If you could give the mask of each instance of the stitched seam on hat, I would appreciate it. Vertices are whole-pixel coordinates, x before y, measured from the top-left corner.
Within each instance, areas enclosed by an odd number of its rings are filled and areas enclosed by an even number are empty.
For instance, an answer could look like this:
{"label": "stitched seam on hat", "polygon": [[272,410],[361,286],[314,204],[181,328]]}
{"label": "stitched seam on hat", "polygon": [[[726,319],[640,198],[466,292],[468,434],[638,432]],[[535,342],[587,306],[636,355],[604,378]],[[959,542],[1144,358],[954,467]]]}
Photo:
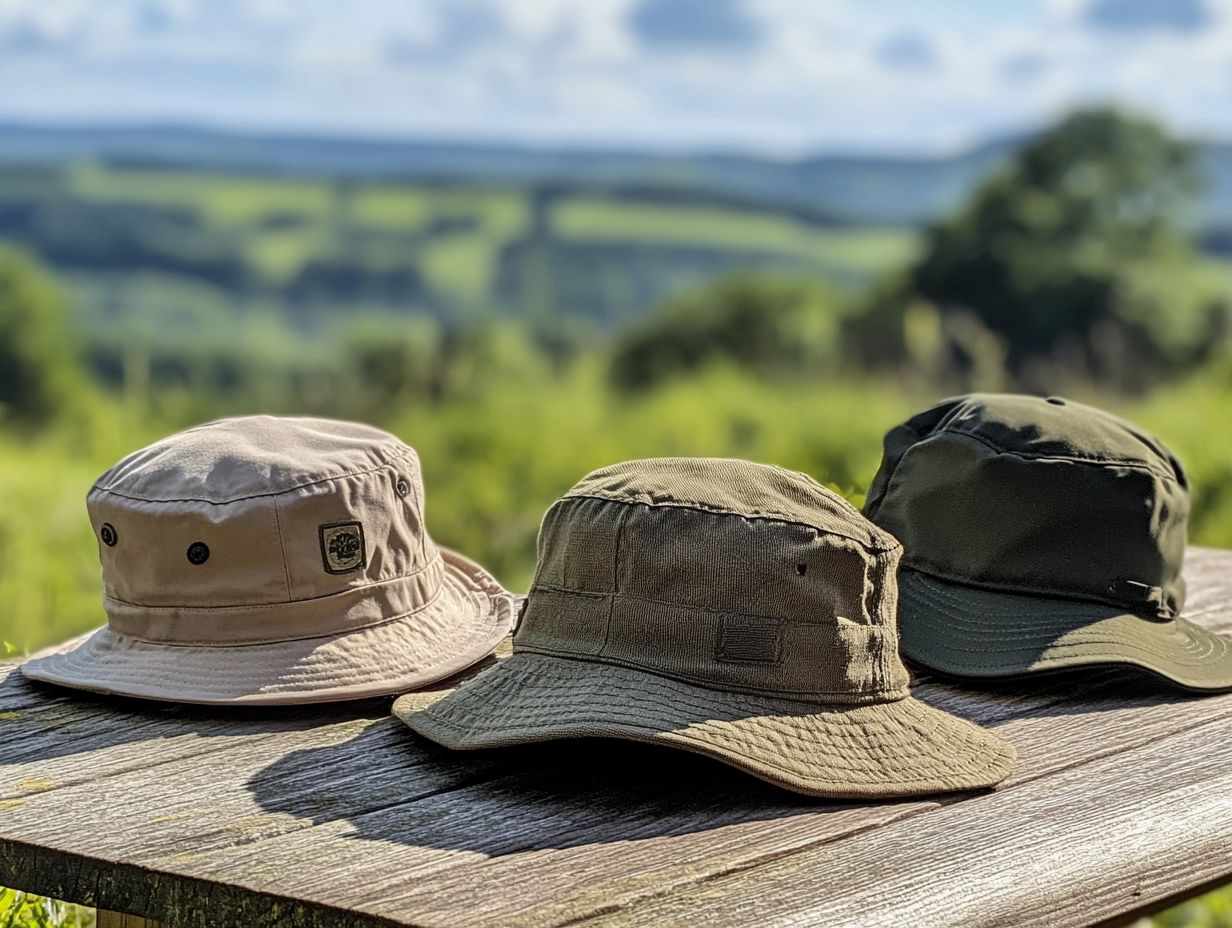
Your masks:
{"label": "stitched seam on hat", "polygon": [[[1127,645],[1146,655],[1173,661],[1182,666],[1200,666],[1209,662],[1216,650],[1203,650],[1195,657],[1184,644],[1197,640],[1181,631],[1178,625],[1177,631],[1185,638],[1179,649],[1160,651],[1132,636],[1118,636],[1107,628],[1103,629],[1100,636],[1087,638],[1080,641],[1053,641],[1046,646],[1048,650],[1107,646],[1112,645]],[[1019,627],[1008,629],[991,628],[967,625],[957,631],[975,629],[982,638],[993,640],[1005,651],[1038,650],[1038,639],[1029,634],[1032,630]],[[961,609],[961,599],[954,593],[928,586],[927,591],[937,597],[928,607],[937,610],[951,620],[966,618]],[[943,646],[947,651],[987,655],[988,648],[970,648],[947,643]],[[1217,646],[1219,656],[1227,652],[1229,641],[1222,636],[1211,632],[1215,639],[1209,643]],[[1024,638],[1034,643],[1016,647],[1007,643]],[[1000,663],[984,664],[969,662],[974,666],[1001,667]],[[1106,620],[1097,618],[1085,628]]]}
{"label": "stitched seam on hat", "polygon": [[1134,604],[1109,598],[1101,598],[1093,594],[1077,591],[1052,589],[1047,591],[1034,587],[972,579],[968,577],[959,577],[939,569],[921,567],[912,559],[904,562],[903,567],[913,572],[947,582],[974,589],[997,593],[1011,593],[1053,600],[1074,601],[1115,607],[1129,613],[1148,619],[1153,616],[1158,620],[1167,620],[1179,617],[1168,608],[1166,614],[1158,610],[1135,608]]}
{"label": "stitched seam on hat", "polygon": [[[341,474],[307,481],[279,490],[231,497],[220,500],[212,500],[199,497],[146,497],[129,494],[97,484],[91,487],[91,492],[103,493],[138,502],[161,503],[196,502],[221,506],[249,500],[268,498],[286,495],[309,487],[354,477],[372,474],[384,469],[391,469],[395,467],[395,461],[385,461],[378,465]],[[396,456],[406,459],[410,456],[405,452],[397,452]]]}
{"label": "stitched seam on hat", "polygon": [[[697,611],[718,616],[740,616],[777,621],[787,626],[808,628],[821,626],[821,623],[798,621],[779,616],[745,612],[733,609],[725,609],[639,596],[624,592],[613,594],[573,589],[566,587],[540,583],[531,588],[530,595],[538,591],[580,596],[595,599],[618,595],[623,598],[643,603],[666,606],[679,609]],[[858,622],[835,615],[835,625],[825,627],[842,627],[838,622],[848,622],[859,627],[887,631],[886,625]]]}
{"label": "stitched seam on hat", "polygon": [[[689,500],[653,501],[618,496],[597,491],[588,491],[584,493],[566,493],[558,502],[571,499],[594,499],[631,506],[642,505],[652,508],[674,508],[687,509],[719,515],[729,515],[754,520],[776,522],[808,528],[817,534],[843,538],[873,552],[893,550],[902,546],[895,540],[891,546],[881,546],[839,531],[820,527],[787,514],[769,510],[756,513],[747,513]],[[878,528],[879,533],[885,531]],[[852,514],[860,516],[858,512]]]}
{"label": "stitched seam on hat", "polygon": [[426,527],[426,521],[424,493],[422,474],[422,466],[420,465],[417,473],[412,473],[412,481],[420,523],[420,556],[426,556],[427,550],[428,535]]}
{"label": "stitched seam on hat", "polygon": [[[768,757],[751,755],[734,744],[719,744],[683,730],[665,731],[663,727],[627,720],[613,720],[595,715],[587,719],[571,719],[560,725],[530,725],[534,731],[552,731],[579,725],[626,730],[620,737],[657,744],[672,744],[736,766],[745,771],[780,784],[800,782],[837,785],[847,789],[854,786],[849,779],[812,776],[776,763]],[[906,720],[895,720],[904,729],[910,727],[921,743],[933,747],[931,740],[946,717],[964,723],[961,746],[970,747],[977,735],[987,734],[1001,750],[973,750],[956,756],[952,750],[957,745],[948,743],[944,745],[953,769],[977,776],[1003,767],[1003,763],[1016,755],[1011,744],[959,716],[933,709],[936,715],[930,728],[922,729],[910,725]],[[430,722],[462,735],[472,735],[475,729],[429,706],[422,713]],[[931,785],[947,781],[939,771],[930,777],[895,776],[882,784],[888,787],[926,783]],[[879,768],[858,765],[845,767],[849,773],[864,773]],[[868,798],[881,798],[885,793],[869,790]],[[844,737],[836,730],[830,730],[830,737]],[[646,736],[633,735],[631,731],[645,732]],[[932,709],[928,705],[916,700],[923,708]],[[768,772],[781,776],[765,777]],[[801,701],[775,697],[790,702]]]}
{"label": "stitched seam on hat", "polygon": [[[418,614],[433,606],[442,597],[444,586],[429,600],[412,610],[369,623],[317,634],[235,641],[201,640],[154,640],[121,632],[114,632],[123,638],[161,647],[197,647],[220,648],[257,647],[328,638],[341,638],[353,633],[371,630],[392,624]],[[467,644],[483,635],[490,634],[492,630],[485,626],[479,626],[453,646],[459,651]],[[488,596],[490,607],[493,597]]]}
{"label": "stitched seam on hat", "polygon": [[342,597],[354,594],[358,590],[367,590],[415,578],[429,569],[442,559],[439,553],[433,560],[413,572],[314,597],[278,602],[254,604],[239,604],[231,606],[197,606],[154,604],[127,601],[106,593],[105,598],[125,606],[151,610],[186,612],[194,614],[204,614],[214,612],[252,611],[274,609],[292,605],[324,601],[334,597]]}
{"label": "stitched seam on hat", "polygon": [[332,638],[352,632],[379,627],[419,613],[431,606],[441,597],[442,589],[438,591],[431,599],[411,610],[389,617],[383,617],[371,622],[339,629],[304,635],[295,635],[237,640],[199,639],[152,639],[125,632],[114,632],[124,637],[149,644],[162,646],[219,647],[234,647],[266,645],[322,638]]}
{"label": "stitched seam on hat", "polygon": [[612,592],[608,597],[608,614],[604,632],[604,637],[598,653],[603,654],[607,647],[610,636],[617,596],[621,595],[620,582],[620,568],[621,546],[624,528],[631,510],[626,508],[619,518],[615,534],[614,547]]}
{"label": "stitched seam on hat", "polygon": [[[998,596],[1012,596],[1031,599],[1036,603],[1047,603],[1053,608],[1034,608],[1028,609],[1030,615],[1042,618],[1067,618],[1075,615],[1070,610],[1062,608],[1062,603],[1074,606],[1101,606],[1119,611],[1112,615],[1096,616],[1083,615],[1084,624],[1096,623],[1124,615],[1130,615],[1155,627],[1163,627],[1172,622],[1180,621],[1183,617],[1176,617],[1161,620],[1128,612],[1119,605],[1102,604],[1084,600],[1066,599],[1054,596],[1042,596],[1022,595],[997,591],[983,591],[964,584],[964,589],[971,592],[990,592]],[[932,596],[959,609],[955,616],[965,617],[969,612],[969,604],[960,591],[934,583],[921,583],[916,598]],[[1001,602],[994,606],[983,603],[978,612],[994,619],[999,619],[1006,616],[1020,617],[1025,610],[1013,608],[1009,603]],[[928,576],[916,571],[912,572],[921,577]]]}
{"label": "stitched seam on hat", "polygon": [[[514,653],[534,653],[580,663],[596,663],[627,668],[668,680],[718,692],[757,695],[783,699],[788,701],[812,703],[810,696],[832,697],[845,704],[857,705],[896,702],[909,697],[908,689],[904,686],[901,690],[879,691],[856,689],[832,692],[811,690],[804,693],[797,691],[760,689],[733,683],[717,683],[685,675],[673,676],[661,670],[652,669],[640,664],[608,656],[580,655],[537,646],[524,646],[518,646]],[[866,698],[849,699],[854,696]]]}
{"label": "stitched seam on hat", "polygon": [[[1106,638],[1092,638],[1081,641],[1048,643],[1043,653],[1037,647],[1029,645],[1018,647],[999,647],[997,653],[1001,655],[1013,654],[1023,650],[1034,653],[1037,659],[1046,660],[1043,654],[1061,650],[1075,650],[1091,648],[1128,647],[1141,658],[1155,658],[1183,667],[1203,667],[1223,657],[1227,648],[1205,650],[1193,655],[1187,650],[1161,651],[1141,645],[1131,638],[1119,638],[1114,636]],[[944,652],[982,655],[986,658],[991,657],[987,648],[966,648],[946,643],[943,647]],[[984,667],[1004,667],[1004,661],[987,662],[964,660],[966,665]],[[1125,656],[1104,654],[1105,659],[1111,663],[1130,659]],[[1004,640],[998,638],[995,643],[1002,645]]]}
{"label": "stitched seam on hat", "polygon": [[[767,465],[772,470],[789,477],[802,479],[808,484],[818,489],[827,490],[823,485],[807,474],[797,471],[793,471],[778,465]],[[843,497],[837,493],[832,493],[833,500],[843,507],[852,515],[860,515],[859,510]]]}
{"label": "stitched seam on hat", "polygon": [[1148,472],[1158,477],[1177,483],[1176,475],[1165,473],[1149,462],[1124,459],[1111,457],[1033,453],[1007,449],[997,444],[986,437],[965,429],[949,426],[934,434],[930,439],[949,434],[964,436],[974,440],[999,454],[1016,457],[1026,460],[1059,461],[1096,466],[1109,465],[1121,466]]}
{"label": "stitched seam on hat", "polygon": [[[1001,669],[1005,667],[1005,658],[1022,651],[1028,651],[1036,661],[1049,662],[1051,653],[1055,651],[1072,651],[1086,649],[1100,649],[1099,653],[1090,656],[1098,658],[1097,662],[1111,666],[1155,659],[1182,669],[1205,668],[1222,659],[1227,653],[1227,647],[1203,651],[1196,655],[1183,651],[1159,651],[1139,645],[1134,640],[1112,637],[1065,643],[1050,643],[1043,652],[1036,647],[1000,647],[995,654],[990,654],[987,648],[979,649],[964,648],[947,644],[942,647],[944,653],[975,654],[994,660],[978,661],[963,657],[963,666],[984,669]],[[1136,653],[1125,655],[1108,654],[1103,648],[1111,647],[1128,647]],[[935,660],[935,651],[932,656],[919,662],[928,664]],[[923,653],[911,648],[912,653]]]}
{"label": "stitched seam on hat", "polygon": [[287,592],[287,601],[291,602],[293,598],[288,560],[286,552],[285,541],[281,526],[278,501],[275,497],[273,504],[273,510],[283,563]]}

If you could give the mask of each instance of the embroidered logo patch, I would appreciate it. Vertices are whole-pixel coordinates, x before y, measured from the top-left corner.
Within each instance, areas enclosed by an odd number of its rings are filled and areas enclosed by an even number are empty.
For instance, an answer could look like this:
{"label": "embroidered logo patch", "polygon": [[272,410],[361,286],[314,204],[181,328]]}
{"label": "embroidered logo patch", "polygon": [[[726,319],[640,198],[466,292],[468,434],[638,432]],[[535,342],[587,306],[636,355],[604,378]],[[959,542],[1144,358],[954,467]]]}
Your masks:
{"label": "embroidered logo patch", "polygon": [[741,615],[724,615],[721,620],[716,656],[719,661],[757,663],[776,663],[780,660],[783,624],[775,620]]}
{"label": "embroidered logo patch", "polygon": [[339,574],[351,572],[363,568],[366,563],[366,551],[362,525],[358,522],[344,522],[321,525],[319,531],[322,555],[325,569],[329,574]]}

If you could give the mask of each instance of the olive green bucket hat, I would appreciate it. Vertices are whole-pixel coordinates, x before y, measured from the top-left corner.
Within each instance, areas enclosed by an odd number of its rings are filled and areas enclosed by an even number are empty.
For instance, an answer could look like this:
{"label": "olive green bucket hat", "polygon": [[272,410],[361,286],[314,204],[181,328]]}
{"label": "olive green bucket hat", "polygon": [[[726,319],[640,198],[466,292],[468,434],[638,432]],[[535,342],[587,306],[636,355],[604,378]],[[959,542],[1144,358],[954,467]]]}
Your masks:
{"label": "olive green bucket hat", "polygon": [[493,747],[574,737],[605,736],[662,744],[711,756],[778,785],[810,795],[840,798],[891,797],[990,787],[1010,773],[1014,749],[990,732],[910,698],[895,635],[895,575],[902,548],[842,499],[801,474],[737,460],[670,458],[623,463],[591,473],[550,508],[540,529],[537,573],[508,657],[445,695],[420,693],[398,699],[393,712],[418,733],[454,750]]}
{"label": "olive green bucket hat", "polygon": [[870,487],[864,514],[904,543],[905,553],[899,580],[902,653],[915,664],[959,678],[1000,678],[1086,665],[1135,665],[1183,688],[1205,691],[1232,689],[1232,651],[1227,640],[1181,618],[1186,593],[1182,572],[1189,504],[1187,477],[1178,459],[1155,437],[1104,411],[1055,397],[985,394],[946,400],[888,432],[883,462]]}

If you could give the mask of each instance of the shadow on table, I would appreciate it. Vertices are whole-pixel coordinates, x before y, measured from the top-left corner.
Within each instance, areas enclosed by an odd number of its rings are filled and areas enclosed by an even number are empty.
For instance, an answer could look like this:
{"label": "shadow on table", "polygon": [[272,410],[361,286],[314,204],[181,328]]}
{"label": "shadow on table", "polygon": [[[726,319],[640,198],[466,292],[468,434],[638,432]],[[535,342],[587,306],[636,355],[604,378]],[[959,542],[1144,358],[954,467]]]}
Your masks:
{"label": "shadow on table", "polygon": [[937,708],[957,714],[979,724],[992,727],[1026,715],[1041,717],[1084,715],[1110,711],[1139,709],[1151,706],[1175,704],[1216,695],[1180,689],[1148,671],[1134,666],[1093,665],[1088,667],[1059,669],[999,680],[963,680],[928,671],[914,673],[912,693]]}
{"label": "shadow on table", "polygon": [[[342,721],[389,719],[394,696],[297,706],[225,705],[194,705],[90,693],[26,679],[14,665],[0,668],[0,741],[5,748],[0,765],[42,761],[144,741],[185,736],[208,737],[276,734],[310,730]],[[448,689],[491,666],[498,658],[490,656],[435,686]]]}
{"label": "shadow on table", "polygon": [[[96,695],[28,681],[15,669],[0,681],[0,737],[5,745],[4,764],[47,760],[136,742],[185,736],[210,737],[304,731],[337,722],[360,719],[388,719],[392,697],[312,706],[196,706]],[[971,685],[921,673],[915,694],[936,707],[992,727],[1023,714],[1024,706],[1039,715],[1074,715],[1191,699],[1192,695],[1172,689],[1149,673],[1128,669],[1091,668],[1042,674],[1030,679]],[[686,754],[683,763],[703,771],[718,768],[727,777],[725,765]],[[440,686],[446,688],[488,667],[492,658]],[[652,755],[676,757],[681,751],[645,747]],[[582,742],[581,752],[602,750],[599,739]],[[569,750],[552,744],[532,749],[538,751]],[[639,775],[633,766],[625,771],[634,779]],[[736,773],[737,778],[758,784],[753,778]],[[764,785],[775,796],[782,791]],[[619,749],[611,759],[620,760]]]}
{"label": "shadow on table", "polygon": [[[839,813],[856,805],[795,795],[720,762],[677,749],[606,738],[579,739],[477,751],[451,752],[417,735],[396,720],[386,718],[347,742],[292,752],[250,778],[247,786],[263,810],[309,819],[316,824],[347,820],[358,837],[496,856],[517,851],[569,847],[604,840],[633,840],[683,834],[739,822],[772,820],[800,814]],[[1151,676],[1102,670],[1051,674],[1044,681],[1009,681],[978,690],[958,689],[927,678],[914,692],[927,703],[992,727],[1027,714],[1044,717],[1108,711],[1191,699],[1164,686]],[[954,801],[972,793],[903,801]],[[612,822],[620,822],[616,835],[606,839],[595,837],[612,831]]]}
{"label": "shadow on table", "polygon": [[414,846],[498,856],[517,852],[689,834],[739,822],[774,820],[803,813],[839,812],[852,806],[795,795],[711,759],[678,750],[613,739],[581,739],[478,751],[451,752],[421,737],[391,717],[345,743],[293,752],[253,776],[246,785],[263,810],[307,819],[318,825],[346,819],[359,837]]}
{"label": "shadow on table", "polygon": [[16,670],[0,682],[0,742],[5,746],[0,765],[48,760],[155,739],[249,735],[302,731],[339,721],[389,716],[392,698],[298,707],[220,707],[198,706],[98,695],[28,681]]}

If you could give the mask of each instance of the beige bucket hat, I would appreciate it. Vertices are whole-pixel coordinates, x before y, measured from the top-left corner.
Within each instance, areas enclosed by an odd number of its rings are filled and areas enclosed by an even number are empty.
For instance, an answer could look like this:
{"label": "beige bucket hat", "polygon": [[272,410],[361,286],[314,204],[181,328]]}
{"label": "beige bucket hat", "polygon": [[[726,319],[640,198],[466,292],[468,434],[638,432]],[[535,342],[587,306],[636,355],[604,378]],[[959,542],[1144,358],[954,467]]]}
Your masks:
{"label": "beige bucket hat", "polygon": [[990,787],[1008,776],[1014,755],[1010,745],[990,732],[911,698],[897,646],[895,577],[902,547],[841,499],[804,475],[738,460],[671,458],[624,463],[593,472],[553,505],[541,525],[537,574],[508,658],[448,692],[410,694],[396,701],[393,712],[416,732],[452,749],[472,749],[584,736],[607,736],[670,745],[716,758],[771,782],[805,794],[838,798],[881,798]]}
{"label": "beige bucket hat", "polygon": [[125,458],[100,478],[88,494],[87,507],[100,550],[107,626],[34,656],[21,667],[27,678],[96,692],[191,703],[287,704],[332,701],[397,693],[442,679],[486,657],[510,629],[515,601],[481,566],[434,543],[425,529],[422,475],[415,450],[387,433],[365,425],[317,419],[259,416],[223,420],[177,434]]}

